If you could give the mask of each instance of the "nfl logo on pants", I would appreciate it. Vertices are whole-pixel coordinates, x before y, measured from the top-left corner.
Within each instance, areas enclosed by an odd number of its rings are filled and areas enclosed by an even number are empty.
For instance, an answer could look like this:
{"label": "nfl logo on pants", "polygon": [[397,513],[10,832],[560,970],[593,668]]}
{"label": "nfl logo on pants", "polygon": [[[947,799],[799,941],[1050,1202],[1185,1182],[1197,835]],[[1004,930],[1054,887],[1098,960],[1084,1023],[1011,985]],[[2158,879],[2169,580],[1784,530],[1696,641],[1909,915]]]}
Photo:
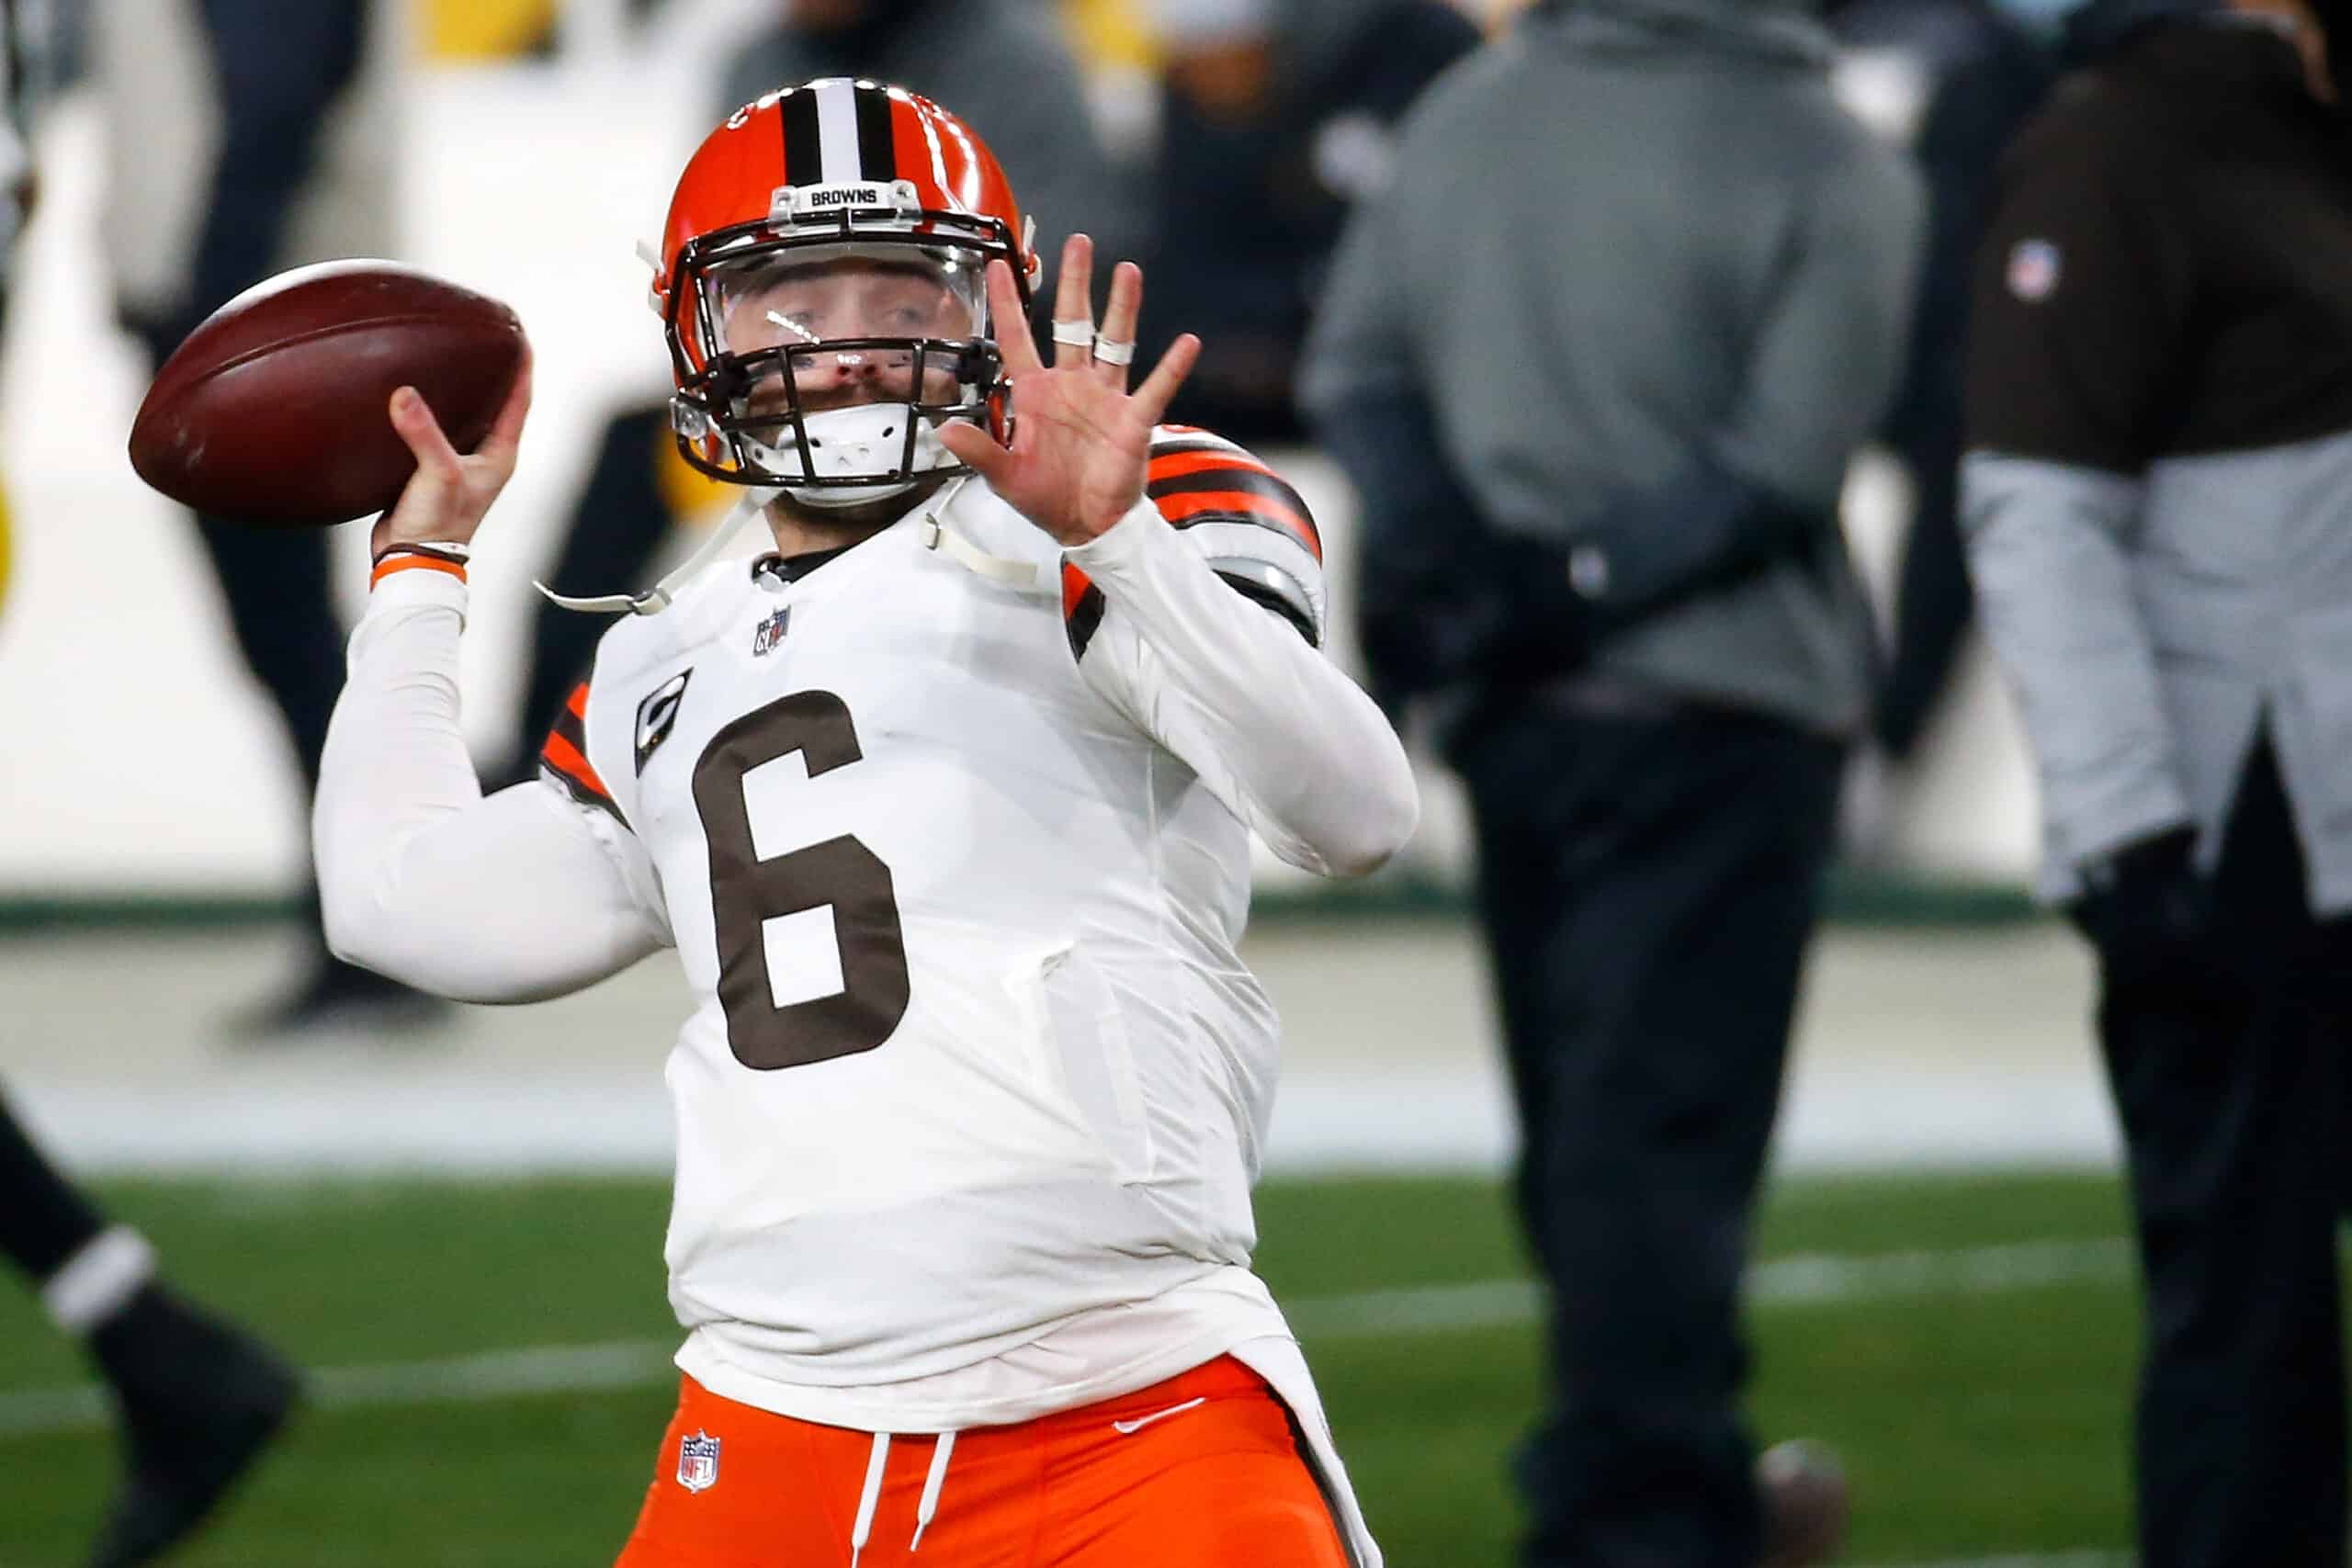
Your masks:
{"label": "nfl logo on pants", "polygon": [[678,1483],[690,1493],[698,1493],[715,1484],[718,1474],[721,1441],[699,1431],[682,1439],[677,1474]]}

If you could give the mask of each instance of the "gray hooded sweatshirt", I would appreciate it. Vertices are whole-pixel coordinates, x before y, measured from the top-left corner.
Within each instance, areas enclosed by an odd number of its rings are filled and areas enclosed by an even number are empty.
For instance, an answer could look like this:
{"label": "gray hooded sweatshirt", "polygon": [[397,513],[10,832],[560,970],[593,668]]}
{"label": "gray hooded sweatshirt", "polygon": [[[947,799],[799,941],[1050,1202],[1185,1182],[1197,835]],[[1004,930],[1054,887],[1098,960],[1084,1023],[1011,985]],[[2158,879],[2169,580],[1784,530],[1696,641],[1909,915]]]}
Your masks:
{"label": "gray hooded sweatshirt", "polygon": [[[1833,524],[1846,466],[1884,412],[1904,349],[1924,207],[1914,173],[1832,97],[1830,38],[1801,11],[1740,0],[1589,0],[1543,6],[1434,85],[1404,127],[1394,183],[1361,210],[1344,243],[1309,351],[1302,397],[1319,424],[1344,420],[1351,399],[1425,396],[1444,458],[1487,525],[1508,535],[1564,543],[1599,566],[1589,591],[1606,600],[1609,556],[1663,558],[1643,614],[1618,621],[1593,656],[1598,673],[1672,698],[1737,706],[1831,735],[1851,732],[1865,715],[1870,681],[1868,615]],[[1747,511],[1719,504],[1726,487],[1819,519],[1814,535],[1751,570],[1712,572],[1705,553],[1744,549],[1736,538],[1677,541],[1679,495],[1702,497],[1724,533]]]}

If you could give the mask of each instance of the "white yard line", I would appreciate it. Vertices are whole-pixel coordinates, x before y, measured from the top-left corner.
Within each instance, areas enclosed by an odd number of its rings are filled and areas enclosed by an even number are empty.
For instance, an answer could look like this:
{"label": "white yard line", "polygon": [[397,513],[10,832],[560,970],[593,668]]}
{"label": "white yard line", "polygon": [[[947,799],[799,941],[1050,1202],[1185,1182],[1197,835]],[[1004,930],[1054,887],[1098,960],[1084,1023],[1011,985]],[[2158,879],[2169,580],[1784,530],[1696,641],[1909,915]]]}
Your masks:
{"label": "white yard line", "polygon": [[[2120,1240],[2030,1243],[1947,1251],[1861,1256],[1799,1255],[1762,1262],[1749,1275],[1748,1298],[1759,1309],[1945,1295],[1988,1295],[2075,1282],[2121,1280],[2129,1270],[2129,1250]],[[675,1340],[632,1340],[573,1346],[537,1347],[427,1360],[315,1369],[308,1374],[311,1403],[322,1409],[489,1401],[542,1393],[595,1392],[651,1385],[673,1379]],[[1510,1325],[1533,1321],[1541,1306],[1541,1292],[1525,1280],[1490,1280],[1454,1285],[1379,1291],[1295,1302],[1286,1315],[1306,1343]],[[101,1427],[108,1417],[105,1401],[95,1387],[0,1393],[0,1439]],[[2079,1568],[2073,1559],[2055,1559],[2036,1565]],[[1997,1560],[1989,1568],[2012,1568],[2009,1560]]]}

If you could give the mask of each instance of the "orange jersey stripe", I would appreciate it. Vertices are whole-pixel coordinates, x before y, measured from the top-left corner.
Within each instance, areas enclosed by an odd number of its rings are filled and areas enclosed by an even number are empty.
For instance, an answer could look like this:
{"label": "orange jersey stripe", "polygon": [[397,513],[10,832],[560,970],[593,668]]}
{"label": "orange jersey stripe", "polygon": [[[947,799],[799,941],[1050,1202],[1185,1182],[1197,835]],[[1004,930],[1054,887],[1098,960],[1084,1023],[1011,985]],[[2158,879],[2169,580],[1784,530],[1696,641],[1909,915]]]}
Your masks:
{"label": "orange jersey stripe", "polygon": [[1194,492],[1159,497],[1155,502],[1164,518],[1172,524],[1203,513],[1246,513],[1277,525],[1292,535],[1320,559],[1319,538],[1311,523],[1289,507],[1253,492],[1236,491]]}
{"label": "orange jersey stripe", "polygon": [[467,572],[462,564],[436,557],[416,554],[401,554],[391,557],[374,568],[370,580],[371,588],[394,573],[410,570],[430,570],[456,577],[461,581],[466,580]]}
{"label": "orange jersey stripe", "polygon": [[1237,468],[1250,471],[1278,479],[1282,477],[1261,462],[1229,451],[1194,450],[1155,455],[1149,460],[1148,480],[1154,481],[1210,470]]}
{"label": "orange jersey stripe", "polygon": [[603,784],[600,777],[585,757],[569,739],[560,734],[551,733],[544,745],[541,755],[542,761],[566,776],[572,782],[607,802],[611,799],[610,792]]}
{"label": "orange jersey stripe", "polygon": [[1082,570],[1065,560],[1062,572],[1063,607],[1066,637],[1074,659],[1081,659],[1102,622],[1108,607],[1103,595]]}
{"label": "orange jersey stripe", "polygon": [[567,710],[575,716],[584,720],[586,705],[589,694],[589,684],[583,682],[577,684],[568,697],[566,704]]}

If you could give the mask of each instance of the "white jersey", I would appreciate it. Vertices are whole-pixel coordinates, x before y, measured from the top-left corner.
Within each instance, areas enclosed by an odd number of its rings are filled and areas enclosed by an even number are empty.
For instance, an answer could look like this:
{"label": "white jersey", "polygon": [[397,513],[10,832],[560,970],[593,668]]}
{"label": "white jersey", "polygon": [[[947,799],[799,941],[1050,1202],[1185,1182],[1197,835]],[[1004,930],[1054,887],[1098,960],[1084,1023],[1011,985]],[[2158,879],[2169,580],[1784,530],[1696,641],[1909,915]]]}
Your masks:
{"label": "white jersey", "polygon": [[[439,686],[412,677],[456,637],[425,616],[465,589],[443,572],[389,579],[358,633],[318,806],[321,878],[338,948],[445,993],[509,999],[570,988],[666,942],[679,951],[695,1005],[667,1063],[679,1157],[668,1253],[673,1303],[691,1336],[680,1364],[715,1392],[805,1418],[910,1432],[1020,1417],[1127,1391],[1287,1331],[1247,1266],[1255,1237],[1249,1196],[1271,1116],[1279,1045],[1274,1011],[1238,957],[1253,827],[1285,858],[1327,873],[1369,870],[1410,833],[1415,796],[1400,747],[1370,702],[1318,655],[1323,587],[1313,527],[1294,493],[1240,450],[1197,432],[1164,430],[1155,449],[1150,498],[1103,536],[1067,552],[973,479],[810,570],[726,561],[705,570],[660,615],[616,624],[545,751],[546,781],[475,803],[475,829],[413,731],[444,724]],[[485,855],[538,882],[532,907],[572,910],[573,939],[517,961],[484,956],[485,931],[514,940],[485,904]],[[1312,1387],[1283,1389],[1312,1415]]]}
{"label": "white jersey", "polygon": [[1246,911],[1250,846],[1242,821],[1083,678],[1071,648],[1054,542],[974,485],[938,521],[989,554],[1034,567],[1034,587],[990,582],[933,547],[914,516],[800,577],[714,566],[664,615],[621,623],[603,641],[584,705],[585,757],[653,866],[695,1006],[668,1066],[680,1160],[668,1256],[677,1313],[717,1348],[789,1382],[853,1383],[924,1377],[1019,1346],[1069,1315],[1148,1299],[1222,1265],[1247,1265],[1254,1237],[1248,1195],[1271,1113],[1278,1043],[1273,1010],[1234,951]]}

